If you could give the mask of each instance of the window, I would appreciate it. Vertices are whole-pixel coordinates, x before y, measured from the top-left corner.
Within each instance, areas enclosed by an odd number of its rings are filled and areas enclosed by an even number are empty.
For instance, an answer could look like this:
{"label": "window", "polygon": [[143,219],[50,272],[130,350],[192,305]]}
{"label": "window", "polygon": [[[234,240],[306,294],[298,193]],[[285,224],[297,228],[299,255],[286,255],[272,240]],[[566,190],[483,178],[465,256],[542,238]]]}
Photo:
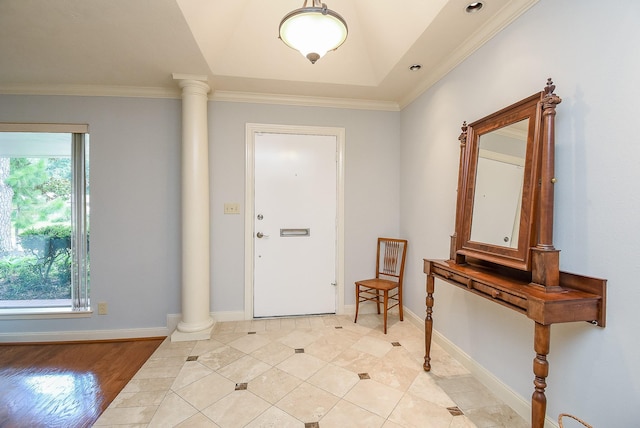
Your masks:
{"label": "window", "polygon": [[89,310],[89,234],[88,211],[89,144],[88,126],[82,125],[27,124],[0,124],[0,313],[12,313],[85,312]]}

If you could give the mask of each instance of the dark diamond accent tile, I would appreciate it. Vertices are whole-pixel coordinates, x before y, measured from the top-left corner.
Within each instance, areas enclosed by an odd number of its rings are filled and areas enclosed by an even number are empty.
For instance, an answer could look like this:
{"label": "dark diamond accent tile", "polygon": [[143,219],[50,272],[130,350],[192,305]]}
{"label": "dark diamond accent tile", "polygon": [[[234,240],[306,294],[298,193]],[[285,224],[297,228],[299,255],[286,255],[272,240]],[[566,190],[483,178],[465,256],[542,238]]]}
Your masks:
{"label": "dark diamond accent tile", "polygon": [[305,352],[303,348],[297,348],[296,350],[295,348],[295,353],[303,353]]}
{"label": "dark diamond accent tile", "polygon": [[335,329],[343,329],[343,327],[341,326],[335,326]]}
{"label": "dark diamond accent tile", "polygon": [[188,356],[186,360],[187,361],[197,361],[198,357],[199,356]]}
{"label": "dark diamond accent tile", "polygon": [[398,347],[402,345],[398,342],[392,342],[391,344],[393,345],[391,346]]}
{"label": "dark diamond accent tile", "polygon": [[319,428],[320,426],[318,422],[307,422],[309,423],[305,423],[305,428]]}
{"label": "dark diamond accent tile", "polygon": [[446,409],[449,411],[452,416],[459,416],[463,415],[463,414],[462,410],[458,407],[450,407]]}
{"label": "dark diamond accent tile", "polygon": [[256,333],[255,331],[250,331],[252,332],[248,332],[249,335],[253,334],[257,334]]}
{"label": "dark diamond accent tile", "polygon": [[247,383],[237,383],[235,387],[235,389],[236,391],[241,390],[246,390],[247,388]]}
{"label": "dark diamond accent tile", "polygon": [[361,380],[368,379],[370,379],[370,377],[368,373],[359,373],[358,375]]}

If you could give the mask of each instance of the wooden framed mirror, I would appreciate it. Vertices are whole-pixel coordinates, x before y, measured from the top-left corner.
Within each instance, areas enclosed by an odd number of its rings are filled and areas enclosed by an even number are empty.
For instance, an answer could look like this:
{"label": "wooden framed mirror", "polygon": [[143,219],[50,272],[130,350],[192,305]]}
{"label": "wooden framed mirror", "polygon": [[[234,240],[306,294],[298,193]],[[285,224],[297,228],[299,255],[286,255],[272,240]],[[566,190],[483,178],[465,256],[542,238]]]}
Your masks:
{"label": "wooden framed mirror", "polygon": [[542,120],[542,102],[545,92],[542,91],[468,125],[463,124],[461,137],[461,163],[459,179],[458,210],[456,221],[455,240],[452,244],[452,258],[460,262],[468,256],[521,270],[531,271],[531,255],[530,248],[536,245],[538,223],[536,214],[538,205],[541,158]]}

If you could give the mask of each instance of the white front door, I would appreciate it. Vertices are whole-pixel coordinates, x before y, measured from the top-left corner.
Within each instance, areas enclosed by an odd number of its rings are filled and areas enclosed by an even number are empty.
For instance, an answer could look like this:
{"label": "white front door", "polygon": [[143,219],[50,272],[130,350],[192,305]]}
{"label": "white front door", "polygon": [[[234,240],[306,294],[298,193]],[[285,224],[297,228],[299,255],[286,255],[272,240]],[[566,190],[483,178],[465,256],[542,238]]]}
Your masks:
{"label": "white front door", "polygon": [[336,313],[337,190],[337,138],[333,135],[312,135],[269,133],[256,133],[254,143],[254,248],[254,287],[253,316],[258,317]]}

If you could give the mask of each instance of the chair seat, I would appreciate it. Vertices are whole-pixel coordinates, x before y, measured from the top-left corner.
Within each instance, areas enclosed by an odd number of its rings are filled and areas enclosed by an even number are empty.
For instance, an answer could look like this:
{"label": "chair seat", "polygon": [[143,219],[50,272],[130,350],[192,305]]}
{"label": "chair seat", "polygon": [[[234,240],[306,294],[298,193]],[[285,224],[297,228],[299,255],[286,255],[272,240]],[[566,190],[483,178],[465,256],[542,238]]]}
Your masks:
{"label": "chair seat", "polygon": [[398,282],[389,280],[382,279],[378,279],[374,278],[374,279],[361,280],[356,282],[357,285],[381,290],[391,290],[398,287]]}

